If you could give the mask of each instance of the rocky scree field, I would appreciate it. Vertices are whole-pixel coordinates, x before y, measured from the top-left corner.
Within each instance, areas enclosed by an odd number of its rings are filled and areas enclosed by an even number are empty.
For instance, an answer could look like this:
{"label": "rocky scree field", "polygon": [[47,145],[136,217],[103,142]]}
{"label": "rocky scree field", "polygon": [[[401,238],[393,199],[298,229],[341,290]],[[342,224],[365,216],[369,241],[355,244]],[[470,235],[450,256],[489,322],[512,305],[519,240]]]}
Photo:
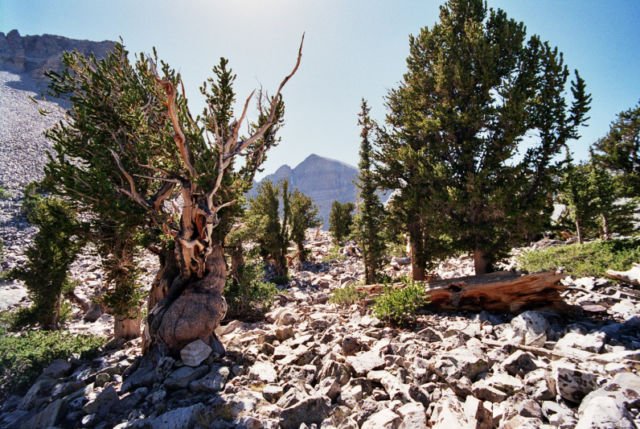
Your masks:
{"label": "rocky scree field", "polygon": [[[261,323],[245,323],[231,319],[217,331],[228,352],[221,358],[202,343],[189,344],[178,359],[166,357],[153,366],[140,358],[140,340],[108,346],[99,357],[89,360],[70,359],[52,362],[24,395],[10,395],[3,403],[0,418],[1,427],[145,427],[160,428],[206,427],[439,428],[465,427],[484,428],[634,428],[640,423],[640,377],[636,373],[640,363],[639,306],[636,290],[595,278],[564,279],[569,286],[564,295],[566,303],[591,310],[592,317],[576,317],[544,311],[526,311],[518,315],[496,314],[443,314],[423,311],[412,328],[388,328],[360,303],[345,308],[329,302],[333,290],[357,283],[363,272],[358,257],[347,255],[352,247],[342,248],[343,257],[322,263],[332,249],[328,234],[310,231],[308,243],[315,261],[292,273],[291,283],[281,291],[272,310]],[[438,276],[451,277],[471,270],[470,260],[463,258],[440,264]],[[385,270],[396,276],[408,273],[407,258],[393,258]]]}

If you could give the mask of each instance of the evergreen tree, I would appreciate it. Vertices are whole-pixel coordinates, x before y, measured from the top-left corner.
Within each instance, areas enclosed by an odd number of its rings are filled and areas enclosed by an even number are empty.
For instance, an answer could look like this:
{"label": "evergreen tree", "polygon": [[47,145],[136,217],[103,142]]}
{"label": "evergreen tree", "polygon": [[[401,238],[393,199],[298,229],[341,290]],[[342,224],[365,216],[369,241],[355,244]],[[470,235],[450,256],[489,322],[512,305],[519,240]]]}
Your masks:
{"label": "evergreen tree", "polygon": [[[554,160],[570,139],[578,138],[578,129],[586,120],[590,98],[586,93],[584,82],[576,72],[571,88],[573,100],[569,108],[565,96],[569,73],[558,50],[535,36],[526,39],[524,24],[508,18],[504,11],[487,9],[484,0],[450,0],[440,9],[440,20],[431,28],[424,27],[417,36],[411,36],[407,70],[399,87],[390,91],[387,98],[389,128],[378,141],[377,166],[380,186],[402,191],[397,201],[404,213],[411,242],[415,269],[424,268],[430,258],[446,250],[447,239],[451,239],[452,251],[473,251],[476,274],[491,271],[495,261],[509,249],[538,233],[551,208],[549,202],[554,188],[553,177],[562,164]],[[529,147],[523,154],[519,152],[525,136]]]}
{"label": "evergreen tree", "polygon": [[592,184],[589,166],[584,164],[577,165],[573,165],[569,158],[569,162],[564,173],[561,188],[559,195],[559,202],[566,205],[568,216],[574,225],[577,239],[581,245],[584,241],[586,232],[593,229],[596,224],[597,207],[594,201]]}
{"label": "evergreen tree", "polygon": [[[281,91],[298,69],[301,59],[302,44],[293,71],[282,80],[273,96],[259,95],[258,121],[249,128],[249,136],[241,135],[253,93],[244,102],[242,111],[236,121],[233,109],[235,97],[232,88],[234,76],[223,59],[214,71],[217,77],[201,88],[207,102],[202,115],[194,118],[189,110],[180,75],[163,62],[157,70],[158,58],[141,55],[134,65],[130,64],[125,48],[118,43],[113,52],[101,61],[75,53],[64,54],[63,61],[66,68],[62,74],[52,74],[52,93],[70,99],[69,121],[60,123],[49,133],[57,154],[47,166],[48,178],[58,193],[77,200],[80,207],[94,218],[96,226],[91,232],[107,236],[100,243],[117,251],[110,254],[130,261],[136,246],[143,245],[159,254],[161,266],[152,287],[149,299],[148,336],[145,346],[161,353],[176,353],[193,340],[202,339],[214,347],[219,347],[214,331],[227,310],[223,294],[227,272],[223,249],[225,236],[230,231],[238,212],[234,205],[251,187],[255,173],[265,160],[266,151],[278,142],[274,135],[282,123],[283,105]],[[112,266],[124,268],[128,275],[117,276],[127,282],[132,278],[130,266],[119,261]],[[179,195],[180,206],[168,203]]]}
{"label": "evergreen tree", "polygon": [[610,126],[608,134],[594,144],[592,156],[597,164],[612,171],[620,180],[624,188],[624,195],[636,197],[640,196],[640,102],[637,106],[619,113],[616,119]]}
{"label": "evergreen tree", "polygon": [[623,188],[624,185],[613,176],[610,171],[595,164],[593,158],[589,165],[589,180],[598,229],[598,235],[605,240],[610,239],[613,233],[623,234],[628,234],[633,231],[634,219],[634,213],[637,205],[634,201],[624,197],[626,193]]}
{"label": "evergreen tree", "polygon": [[287,257],[287,251],[291,240],[296,244],[300,261],[304,262],[306,257],[304,247],[305,231],[320,224],[318,217],[318,210],[310,198],[297,190],[290,192],[288,181],[284,180],[277,185],[266,179],[258,188],[257,195],[249,203],[246,218],[248,234],[255,239],[259,246],[260,253],[263,259],[271,263],[277,277],[286,278],[288,274]]}
{"label": "evergreen tree", "polygon": [[570,159],[564,173],[560,191],[558,197],[558,201],[567,206],[567,214],[574,226],[579,243],[583,243],[585,239],[594,238],[610,239],[613,233],[627,234],[633,231],[633,216],[636,204],[624,198],[620,185],[609,171],[594,163],[593,159],[588,163],[573,165]]}
{"label": "evergreen tree", "polygon": [[298,256],[300,263],[307,262],[308,252],[304,247],[306,229],[319,227],[322,223],[318,215],[319,211],[311,198],[296,189],[291,195],[290,200],[290,207],[291,211],[290,220],[291,224],[290,233],[291,240],[295,243],[298,250]]}
{"label": "evergreen tree", "polygon": [[[165,108],[156,100],[161,98],[161,91],[157,88],[148,64],[140,59],[134,65],[129,62],[124,46],[118,43],[102,62],[76,53],[63,55],[66,72],[62,74],[50,73],[52,94],[68,98],[72,106],[68,113],[73,120],[69,122],[61,122],[46,134],[54,144],[55,155],[51,156],[46,168],[46,181],[52,191],[74,205],[76,210],[87,215],[89,239],[95,243],[102,259],[109,290],[103,299],[115,317],[114,329],[118,337],[131,338],[139,335],[140,329],[137,275],[134,258],[138,252],[138,245],[158,234],[157,228],[143,228],[148,222],[145,209],[121,190],[124,180],[112,152],[129,152],[133,155],[124,166],[131,175],[145,175],[149,172],[142,165],[152,164],[154,158],[170,166],[175,165],[175,158],[170,156],[172,137],[167,127]],[[143,195],[160,189],[157,182],[140,181],[137,191]]]}
{"label": "evergreen tree", "polygon": [[375,126],[369,115],[370,109],[367,103],[363,98],[358,123],[361,128],[361,136],[359,170],[358,182],[359,196],[358,208],[359,212],[355,220],[355,237],[362,252],[365,271],[365,280],[367,284],[375,283],[382,264],[385,246],[383,237],[384,209],[376,192],[376,186],[373,180],[371,159],[372,153],[371,134]]}
{"label": "evergreen tree", "polygon": [[83,245],[82,234],[82,226],[77,222],[75,213],[72,207],[60,198],[42,196],[32,184],[26,189],[23,207],[30,223],[38,227],[38,231],[34,238],[33,242],[26,251],[27,261],[23,266],[12,271],[12,276],[25,282],[32,305],[27,311],[44,329],[59,329],[59,323],[63,288],[68,282],[68,270]]}
{"label": "evergreen tree", "polygon": [[353,222],[353,212],[356,206],[351,202],[341,203],[335,200],[332,204],[329,216],[329,230],[332,235],[334,243],[339,245],[350,235]]}
{"label": "evergreen tree", "polygon": [[[266,261],[270,262],[274,269],[276,276],[283,278],[287,276],[287,262],[286,258],[289,241],[289,220],[290,212],[288,182],[284,181],[275,186],[271,181],[265,180],[260,185],[254,198],[250,200],[246,215],[247,227],[251,235],[258,244],[261,257]],[[281,195],[283,207],[280,211]]]}

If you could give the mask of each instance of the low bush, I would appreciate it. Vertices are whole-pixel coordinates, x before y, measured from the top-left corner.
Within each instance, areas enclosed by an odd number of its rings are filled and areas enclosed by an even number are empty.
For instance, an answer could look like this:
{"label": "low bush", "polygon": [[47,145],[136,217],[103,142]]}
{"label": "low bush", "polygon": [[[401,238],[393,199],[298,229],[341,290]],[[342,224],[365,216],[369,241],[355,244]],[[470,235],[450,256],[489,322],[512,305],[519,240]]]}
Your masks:
{"label": "low bush", "polygon": [[78,335],[57,331],[29,331],[18,334],[8,334],[4,328],[0,328],[0,398],[4,397],[8,392],[22,394],[28,387],[54,359],[66,359],[74,355],[89,358],[97,354],[100,346],[104,343],[104,339],[100,337],[84,335]]}
{"label": "low bush", "polygon": [[340,252],[340,247],[336,245],[332,245],[328,250],[327,254],[322,257],[322,262],[325,263],[338,262],[343,261],[347,259],[345,255],[341,253]]}
{"label": "low bush", "polygon": [[604,241],[595,241],[590,243],[551,247],[547,249],[524,252],[518,259],[518,265],[520,269],[529,272],[549,271],[563,268],[566,273],[579,277],[590,276],[600,277],[604,276],[607,269],[622,270],[630,269],[633,263],[640,261],[640,237],[627,239]]}
{"label": "low bush", "polygon": [[362,292],[359,292],[355,285],[348,285],[334,290],[330,298],[329,302],[340,306],[347,307],[351,305],[359,302],[367,295]]}
{"label": "low bush", "polygon": [[373,314],[378,318],[387,323],[398,326],[406,325],[414,322],[417,310],[428,303],[429,301],[424,289],[424,286],[418,283],[411,282],[407,282],[403,288],[394,288],[390,286],[385,287],[384,292],[374,300]]}

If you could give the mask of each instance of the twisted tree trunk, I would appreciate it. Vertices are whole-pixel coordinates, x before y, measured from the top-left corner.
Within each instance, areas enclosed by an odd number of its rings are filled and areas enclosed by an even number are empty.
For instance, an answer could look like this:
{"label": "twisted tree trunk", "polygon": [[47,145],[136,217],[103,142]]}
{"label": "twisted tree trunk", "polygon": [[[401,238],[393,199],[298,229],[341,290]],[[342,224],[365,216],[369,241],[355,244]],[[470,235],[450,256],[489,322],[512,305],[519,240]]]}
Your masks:
{"label": "twisted tree trunk", "polygon": [[212,154],[218,158],[215,173],[196,170],[190,143],[182,129],[180,110],[184,105],[178,105],[176,84],[172,81],[160,79],[156,73],[156,81],[166,94],[167,115],[174,132],[174,139],[181,162],[181,174],[170,174],[156,178],[166,183],[149,202],[137,192],[134,179],[123,167],[118,156],[114,153],[115,160],[129,185],[129,190],[122,190],[140,204],[151,211],[162,212],[163,203],[175,185],[180,187],[182,202],[179,225],[175,224],[173,216],[164,216],[163,231],[173,236],[174,242],[173,254],[168,253],[163,256],[164,263],[153,284],[144,345],[144,351],[156,354],[178,354],[183,347],[196,340],[202,340],[220,354],[225,351],[214,332],[227,312],[227,303],[223,296],[227,273],[221,234],[212,234],[219,223],[218,211],[237,202],[226,194],[230,190],[225,182],[232,170],[234,158],[244,153],[250,163],[257,163],[253,168],[253,173],[264,159],[264,152],[268,147],[263,137],[278,122],[281,103],[280,94],[283,87],[296,72],[300,64],[302,49],[301,42],[296,63],[291,73],[284,78],[271,102],[268,112],[261,109],[265,119],[248,138],[240,139],[240,133],[253,93],[246,99],[239,120],[233,122],[227,132],[227,124],[219,124],[214,116],[209,117],[213,128],[206,130],[207,136],[213,135]]}
{"label": "twisted tree trunk", "polygon": [[176,354],[185,346],[191,342],[199,339],[210,345],[215,350],[222,351],[221,345],[214,333],[227,312],[227,305],[223,295],[227,272],[222,243],[214,241],[212,232],[218,221],[216,212],[211,212],[203,199],[204,195],[193,193],[191,187],[184,187],[182,191],[184,205],[182,214],[180,231],[175,236],[175,246],[173,254],[165,257],[165,263],[154,282],[153,300],[157,300],[148,317],[148,335],[146,348],[156,349],[162,353]]}

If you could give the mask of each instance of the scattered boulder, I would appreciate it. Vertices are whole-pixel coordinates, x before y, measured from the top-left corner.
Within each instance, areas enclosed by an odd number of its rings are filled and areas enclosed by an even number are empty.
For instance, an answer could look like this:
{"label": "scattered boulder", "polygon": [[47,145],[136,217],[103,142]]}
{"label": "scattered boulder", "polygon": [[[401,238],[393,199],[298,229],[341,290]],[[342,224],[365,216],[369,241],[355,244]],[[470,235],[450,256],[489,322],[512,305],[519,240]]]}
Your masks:
{"label": "scattered boulder", "polygon": [[148,422],[152,429],[181,429],[191,427],[197,422],[198,418],[204,414],[205,410],[205,406],[199,403],[191,406],[177,408],[164,413],[153,419]]}
{"label": "scattered boulder", "polygon": [[202,378],[191,381],[188,386],[190,391],[197,393],[214,393],[223,390],[226,382],[230,374],[229,368],[227,367],[214,366],[212,370],[207,375]]}
{"label": "scattered boulder", "polygon": [[552,375],[557,394],[566,400],[575,403],[580,403],[585,396],[593,390],[597,388],[597,382],[598,378],[596,374],[578,369],[576,365],[564,360],[560,360],[552,363]]}
{"label": "scattered boulder", "polygon": [[603,332],[595,332],[591,334],[584,335],[574,332],[569,332],[559,339],[555,345],[553,350],[563,353],[571,354],[576,349],[596,353],[600,353],[603,349],[605,344],[606,334]]}
{"label": "scattered boulder", "polygon": [[180,351],[180,355],[181,359],[185,365],[192,367],[196,367],[200,365],[204,360],[208,358],[212,351],[212,348],[200,339],[199,339],[192,342],[187,345]]}
{"label": "scattered boulder", "polygon": [[512,319],[510,324],[516,335],[516,339],[522,344],[530,346],[542,347],[547,339],[546,331],[549,327],[549,323],[542,313],[534,311],[526,311]]}
{"label": "scattered boulder", "polygon": [[280,426],[284,429],[298,429],[303,424],[312,424],[314,423],[318,425],[329,415],[330,407],[325,398],[320,396],[315,396],[304,399],[296,404],[283,410],[280,414]]}
{"label": "scattered boulder", "polygon": [[409,402],[397,409],[397,411],[402,420],[398,428],[401,429],[426,429],[427,427],[426,411],[423,405],[417,402]]}
{"label": "scattered boulder", "polygon": [[354,356],[347,357],[346,362],[351,366],[356,376],[366,376],[371,371],[381,368],[385,366],[385,361],[377,350],[373,350],[359,353]]}
{"label": "scattered boulder", "polygon": [[56,359],[44,369],[43,374],[48,377],[55,378],[60,378],[68,375],[72,368],[72,364],[68,361],[63,359]]}
{"label": "scattered boulder", "polygon": [[167,389],[182,389],[188,387],[191,382],[202,377],[209,371],[209,367],[206,365],[199,366],[201,367],[194,368],[187,366],[180,367],[174,371],[165,379],[164,384]]}
{"label": "scattered boulder", "polygon": [[625,372],[616,375],[613,379],[601,387],[588,394],[581,402],[578,413],[579,417],[577,428],[584,429],[595,427],[602,428],[628,428],[635,427],[632,419],[629,410],[640,406],[640,376],[629,372]]}
{"label": "scattered boulder", "polygon": [[396,429],[399,425],[402,420],[401,417],[389,409],[386,408],[382,410],[375,413],[368,418],[361,427],[363,429]]}
{"label": "scattered boulder", "polygon": [[272,383],[276,382],[278,377],[275,367],[271,364],[267,362],[257,362],[250,368],[250,376],[254,379],[259,380],[265,383]]}
{"label": "scattered boulder", "polygon": [[526,374],[536,369],[535,357],[531,354],[521,350],[517,350],[501,363],[501,366],[509,375],[522,377]]}
{"label": "scattered boulder", "polygon": [[99,417],[105,417],[113,409],[117,407],[120,400],[113,386],[107,386],[92,400],[83,407],[83,411],[87,414],[95,414]]}

